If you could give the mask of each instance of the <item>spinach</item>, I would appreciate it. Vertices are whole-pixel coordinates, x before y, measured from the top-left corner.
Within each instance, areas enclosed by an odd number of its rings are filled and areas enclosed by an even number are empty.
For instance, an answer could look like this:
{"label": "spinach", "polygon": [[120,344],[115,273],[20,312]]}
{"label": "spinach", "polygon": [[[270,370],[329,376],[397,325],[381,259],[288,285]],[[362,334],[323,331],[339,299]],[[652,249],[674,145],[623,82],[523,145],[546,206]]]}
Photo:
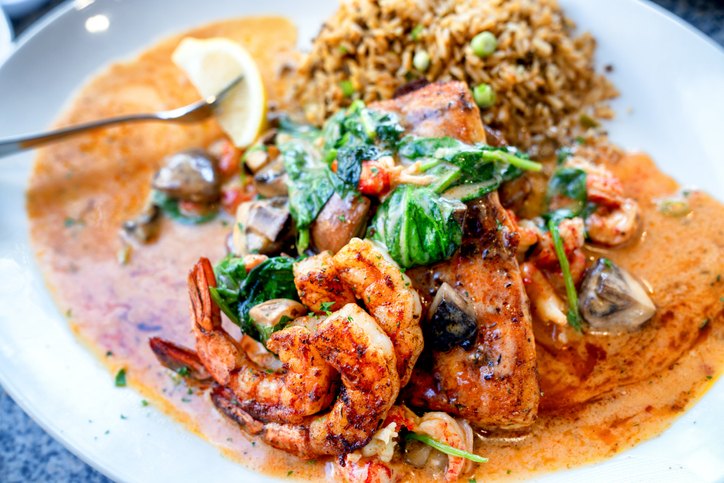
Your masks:
{"label": "spinach", "polygon": [[557,164],[560,165],[564,163],[569,157],[573,156],[573,152],[572,151],[569,147],[565,146],[563,146],[556,151],[557,157]]}
{"label": "spinach", "polygon": [[[494,147],[479,143],[470,145],[449,137],[437,138],[420,138],[416,136],[409,135],[400,140],[399,151],[400,155],[412,160],[420,158],[434,158],[447,161],[460,167],[468,174],[474,174],[487,163],[496,162],[508,164],[517,168],[527,170],[540,171],[542,167],[539,163],[530,161],[529,156],[516,148],[509,146]],[[517,171],[516,176],[522,174]]]}
{"label": "spinach", "polygon": [[[502,182],[511,180],[521,175],[523,169],[540,170],[541,164],[529,160],[528,155],[512,147],[493,147],[482,144],[469,145],[449,137],[437,138],[421,138],[414,136],[405,136],[400,142],[399,155],[411,160],[424,159],[434,159],[458,168],[460,172],[449,169],[442,173],[429,172],[440,175],[433,188],[449,197],[458,198],[463,201],[478,198],[498,188]],[[456,189],[459,185],[464,188]],[[451,187],[451,191],[444,190]]]}
{"label": "spinach", "polygon": [[445,199],[430,188],[401,185],[381,205],[371,223],[372,234],[371,238],[385,246],[394,260],[403,268],[409,268],[420,265],[428,265],[451,257],[462,241],[462,228],[456,216],[465,207],[462,203]]}
{"label": "spinach", "polygon": [[178,205],[178,200],[169,197],[164,193],[155,189],[152,194],[152,202],[160,208],[163,213],[179,223],[192,225],[205,223],[214,220],[218,214],[215,210],[208,213],[203,215],[187,215],[181,212]]}
{"label": "spinach", "polygon": [[287,257],[273,257],[265,261],[250,271],[239,291],[239,304],[238,311],[240,316],[242,331],[264,344],[270,333],[265,333],[264,329],[259,327],[249,316],[249,312],[255,305],[269,300],[281,298],[299,301],[297,290],[294,281],[293,269],[294,259]]}
{"label": "spinach", "polygon": [[576,290],[572,277],[568,260],[565,254],[558,226],[564,219],[580,216],[584,218],[595,209],[595,204],[588,202],[587,198],[586,183],[587,175],[585,171],[578,168],[564,167],[558,169],[550,179],[548,185],[546,198],[549,205],[553,202],[555,209],[550,209],[543,215],[547,222],[547,227],[551,234],[563,277],[569,302],[567,317],[569,324],[577,330],[581,331],[580,317],[578,309],[578,302]]}
{"label": "spinach", "polygon": [[219,308],[237,325],[241,325],[238,310],[239,291],[247,276],[245,265],[243,259],[235,257],[232,255],[228,255],[214,266],[214,272],[217,283],[217,287],[209,287],[210,295]]}
{"label": "spinach", "polygon": [[564,281],[569,302],[569,309],[567,313],[567,319],[569,324],[575,329],[581,331],[580,316],[578,306],[578,301],[576,289],[572,276],[569,263],[564,250],[558,227],[559,222],[552,218],[548,220],[548,227],[552,236],[554,246],[559,262]]}
{"label": "spinach", "polygon": [[400,137],[404,130],[399,123],[397,115],[393,113],[386,113],[367,109],[362,101],[357,100],[346,110],[341,110],[327,121],[323,130],[324,143],[323,150],[323,156],[330,161],[337,159],[337,175],[345,182],[355,189],[359,185],[362,160],[375,160],[385,156],[393,155]]}
{"label": "spinach", "polygon": [[[285,120],[280,125],[280,134],[277,138],[277,145],[280,149],[289,178],[288,185],[291,213],[299,229],[298,249],[301,254],[307,247],[309,240],[309,227],[335,191],[343,198],[356,193],[361,173],[362,160],[374,160],[393,153],[402,130],[395,114],[377,112],[367,109],[362,101],[356,101],[346,110],[341,110],[327,121],[322,131]],[[330,163],[337,159],[336,173],[332,171]]]}
{"label": "spinach", "polygon": [[297,290],[294,281],[293,269],[294,259],[286,257],[276,257],[270,258],[254,268],[247,274],[242,259],[227,256],[213,268],[217,281],[217,288],[210,287],[210,292],[213,299],[230,319],[241,328],[242,332],[259,341],[265,345],[271,334],[287,326],[288,320],[283,320],[273,328],[258,326],[249,315],[249,311],[258,304],[269,300],[281,298],[299,301]]}
{"label": "spinach", "polygon": [[308,228],[317,216],[334,192],[335,187],[342,184],[341,180],[333,173],[328,164],[322,158],[318,146],[321,134],[319,130],[310,127],[300,126],[287,121],[281,124],[280,133],[277,137],[277,145],[281,152],[288,176],[287,186],[289,194],[290,212],[297,225],[300,235],[298,242],[298,249],[301,254],[307,247],[309,236]]}
{"label": "spinach", "polygon": [[558,222],[567,218],[572,218],[581,215],[587,207],[587,200],[586,183],[587,175],[585,171],[578,168],[564,167],[558,169],[549,180],[546,197],[549,206],[553,201],[557,209],[548,211],[543,215],[547,219],[554,219]]}

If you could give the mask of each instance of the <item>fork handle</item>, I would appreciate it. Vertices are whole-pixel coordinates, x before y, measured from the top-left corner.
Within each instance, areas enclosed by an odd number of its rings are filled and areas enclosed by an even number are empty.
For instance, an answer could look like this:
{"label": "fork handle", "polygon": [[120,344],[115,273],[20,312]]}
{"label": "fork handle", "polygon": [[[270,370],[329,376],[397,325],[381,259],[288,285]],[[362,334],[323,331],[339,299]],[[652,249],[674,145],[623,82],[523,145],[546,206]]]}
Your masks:
{"label": "fork handle", "polygon": [[0,140],[0,158],[6,156],[51,142],[59,140],[82,133],[86,131],[121,123],[140,121],[161,121],[168,120],[156,114],[135,114],[110,118],[45,132],[14,138],[4,140]]}

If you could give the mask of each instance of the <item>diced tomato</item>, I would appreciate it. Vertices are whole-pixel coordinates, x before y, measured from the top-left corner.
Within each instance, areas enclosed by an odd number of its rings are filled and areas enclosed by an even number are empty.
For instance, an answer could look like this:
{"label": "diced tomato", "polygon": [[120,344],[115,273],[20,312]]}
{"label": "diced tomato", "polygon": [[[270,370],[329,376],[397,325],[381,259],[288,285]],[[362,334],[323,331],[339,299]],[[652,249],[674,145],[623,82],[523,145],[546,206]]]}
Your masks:
{"label": "diced tomato", "polygon": [[332,163],[331,166],[331,170],[336,173],[338,168],[338,162],[336,158]]}
{"label": "diced tomato", "polygon": [[389,174],[383,166],[375,161],[363,161],[358,189],[362,194],[379,196],[385,194],[390,188],[390,179]]}
{"label": "diced tomato", "polygon": [[224,138],[215,142],[208,150],[219,160],[219,169],[223,177],[230,178],[239,172],[241,155],[241,151],[233,145],[229,139]]}
{"label": "diced tomato", "polygon": [[205,203],[200,203],[189,201],[179,200],[178,203],[179,210],[183,215],[188,216],[203,216],[207,214],[210,209],[210,205]]}
{"label": "diced tomato", "polygon": [[249,183],[243,189],[239,186],[232,186],[223,190],[222,191],[222,195],[221,202],[222,206],[226,212],[232,215],[235,215],[238,206],[242,203],[250,200],[255,196],[256,192],[253,184]]}

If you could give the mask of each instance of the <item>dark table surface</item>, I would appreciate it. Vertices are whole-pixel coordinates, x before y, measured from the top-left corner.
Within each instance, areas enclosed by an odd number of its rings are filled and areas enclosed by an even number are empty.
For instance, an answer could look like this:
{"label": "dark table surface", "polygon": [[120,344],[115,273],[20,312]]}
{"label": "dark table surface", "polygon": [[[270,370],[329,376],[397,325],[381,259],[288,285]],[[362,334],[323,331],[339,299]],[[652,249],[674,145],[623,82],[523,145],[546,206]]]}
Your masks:
{"label": "dark table surface", "polygon": [[[7,483],[51,482],[103,483],[111,481],[73,455],[51,437],[20,409],[0,387],[0,481]],[[720,44],[724,46],[724,0],[652,0],[657,4],[672,12],[697,28]],[[63,2],[59,0],[51,0],[39,10],[12,21],[16,36],[20,36],[27,28],[53,8]]]}

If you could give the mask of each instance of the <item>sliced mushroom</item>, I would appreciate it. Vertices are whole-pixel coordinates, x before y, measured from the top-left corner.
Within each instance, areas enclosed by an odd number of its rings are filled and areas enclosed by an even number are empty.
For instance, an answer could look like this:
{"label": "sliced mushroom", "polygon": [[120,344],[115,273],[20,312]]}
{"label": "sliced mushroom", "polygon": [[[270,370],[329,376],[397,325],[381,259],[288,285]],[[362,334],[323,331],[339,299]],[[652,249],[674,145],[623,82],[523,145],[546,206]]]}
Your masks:
{"label": "sliced mushroom", "polygon": [[326,204],[310,227],[311,242],[318,252],[329,251],[336,253],[342,248],[354,237],[361,237],[365,229],[371,203],[369,199],[363,196],[353,196],[343,199],[335,192]]}
{"label": "sliced mushroom", "polygon": [[432,451],[432,447],[424,443],[414,440],[405,440],[404,461],[407,463],[416,468],[424,468]]}
{"label": "sliced mushroom", "polygon": [[282,159],[278,158],[256,173],[254,180],[255,185],[259,194],[268,198],[280,196],[285,196],[288,194],[287,181],[288,176]]}
{"label": "sliced mushroom", "polygon": [[216,159],[201,149],[189,149],[167,157],[161,169],[156,172],[152,181],[152,186],[174,198],[199,203],[210,203],[218,200],[221,193],[220,187],[221,183]]}
{"label": "sliced mushroom", "polygon": [[246,165],[252,173],[256,173],[270,162],[276,159],[279,154],[278,148],[273,144],[278,131],[275,127],[263,133],[257,140],[253,146],[247,150],[244,160]]}
{"label": "sliced mushroom", "polygon": [[281,328],[284,322],[291,322],[297,318],[306,314],[307,310],[301,303],[288,299],[274,299],[259,304],[250,309],[249,316],[261,331],[263,329],[270,333]]}
{"label": "sliced mushroom", "polygon": [[600,258],[589,270],[582,282],[579,297],[579,311],[590,327],[588,333],[617,334],[635,330],[655,315],[657,309],[641,284],[637,281],[625,270],[608,259]]}
{"label": "sliced mushroom", "polygon": [[236,215],[236,223],[233,233],[234,253],[241,256],[253,253],[270,254],[281,250],[285,244],[294,234],[293,225],[288,205],[288,197],[277,197],[272,199],[251,201],[243,203],[238,207]]}
{"label": "sliced mushroom", "polygon": [[265,166],[270,159],[269,153],[264,148],[260,148],[254,150],[247,153],[244,158],[244,162],[251,172],[255,173]]}
{"label": "sliced mushroom", "polygon": [[466,350],[472,347],[476,339],[478,329],[474,312],[464,299],[447,283],[443,283],[435,296],[429,310],[428,321],[428,327],[429,339],[434,350],[442,352],[449,351],[455,346],[459,346]]}
{"label": "sliced mushroom", "polygon": [[154,204],[148,204],[141,213],[131,220],[124,222],[122,229],[122,234],[131,239],[134,239],[142,243],[147,243],[155,239],[158,234],[160,224],[161,214],[160,208]]}

